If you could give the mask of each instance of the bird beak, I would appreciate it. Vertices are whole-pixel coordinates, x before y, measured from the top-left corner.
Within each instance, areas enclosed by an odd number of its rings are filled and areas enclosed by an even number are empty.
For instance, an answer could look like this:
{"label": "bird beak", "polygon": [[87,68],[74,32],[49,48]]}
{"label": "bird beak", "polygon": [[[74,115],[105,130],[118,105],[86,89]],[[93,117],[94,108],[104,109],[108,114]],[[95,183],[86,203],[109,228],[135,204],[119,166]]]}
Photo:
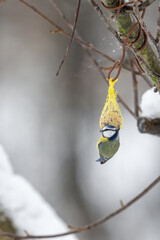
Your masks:
{"label": "bird beak", "polygon": [[103,133],[103,132],[102,128],[99,132],[102,133]]}

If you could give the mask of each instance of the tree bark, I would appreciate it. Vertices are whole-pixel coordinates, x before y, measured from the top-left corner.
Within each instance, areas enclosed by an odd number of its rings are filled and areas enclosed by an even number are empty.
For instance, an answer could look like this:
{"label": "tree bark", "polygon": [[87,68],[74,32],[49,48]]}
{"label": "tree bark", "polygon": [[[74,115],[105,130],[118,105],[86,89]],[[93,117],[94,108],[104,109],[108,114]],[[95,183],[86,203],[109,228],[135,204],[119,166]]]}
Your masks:
{"label": "tree bark", "polygon": [[[128,46],[129,48],[136,57],[142,67],[149,76],[154,83],[156,87],[159,82],[160,76],[160,64],[158,56],[158,52],[157,55],[155,52],[156,48],[154,49],[148,40],[146,44],[145,45],[146,37],[144,31],[142,31],[142,33],[139,39],[138,38],[140,34],[140,29],[139,24],[138,24],[133,31],[130,36],[129,39],[130,44]],[[124,40],[134,25],[135,25],[137,21],[133,13],[134,12],[125,12],[125,7],[123,7],[120,12],[117,18],[118,30],[119,28],[118,34],[121,39]],[[101,0],[104,5],[108,8],[118,7],[119,5],[119,0]],[[110,10],[114,16],[117,11],[118,10],[116,10]],[[124,3],[122,0],[122,4]]]}

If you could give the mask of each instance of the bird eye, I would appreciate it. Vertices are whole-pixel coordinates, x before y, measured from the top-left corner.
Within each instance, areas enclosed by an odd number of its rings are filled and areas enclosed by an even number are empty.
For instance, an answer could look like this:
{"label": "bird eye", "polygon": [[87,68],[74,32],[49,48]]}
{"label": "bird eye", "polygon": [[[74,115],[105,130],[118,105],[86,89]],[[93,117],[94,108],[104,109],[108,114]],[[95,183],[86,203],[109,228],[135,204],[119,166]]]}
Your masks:
{"label": "bird eye", "polygon": [[102,136],[105,138],[111,138],[115,133],[115,131],[109,130],[105,131],[103,131]]}

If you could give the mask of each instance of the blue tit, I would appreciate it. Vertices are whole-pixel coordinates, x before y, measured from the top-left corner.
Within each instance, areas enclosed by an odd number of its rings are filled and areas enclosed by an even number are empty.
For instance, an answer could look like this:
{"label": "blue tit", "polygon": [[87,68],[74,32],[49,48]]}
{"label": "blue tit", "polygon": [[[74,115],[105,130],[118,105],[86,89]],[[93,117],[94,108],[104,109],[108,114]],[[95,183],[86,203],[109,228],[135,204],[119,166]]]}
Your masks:
{"label": "blue tit", "polygon": [[97,143],[97,147],[99,152],[100,158],[96,161],[99,162],[102,164],[103,164],[109,160],[109,159],[113,157],[118,150],[120,145],[119,138],[119,129],[118,129],[111,125],[107,125],[101,130],[100,131],[102,134],[102,138],[101,136]]}

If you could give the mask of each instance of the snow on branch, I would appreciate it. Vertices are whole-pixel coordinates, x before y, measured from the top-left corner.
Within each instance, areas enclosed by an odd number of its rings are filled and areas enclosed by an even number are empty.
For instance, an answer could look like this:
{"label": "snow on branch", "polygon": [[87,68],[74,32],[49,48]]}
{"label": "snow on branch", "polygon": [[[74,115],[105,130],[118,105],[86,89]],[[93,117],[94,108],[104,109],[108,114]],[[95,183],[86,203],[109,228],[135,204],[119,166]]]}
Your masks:
{"label": "snow on branch", "polygon": [[0,236],[5,236],[15,240],[30,239],[37,239],[50,238],[54,238],[66,236],[71,235],[77,233],[85,232],[90,230],[106,222],[112,218],[118,215],[144,196],[146,194],[154,187],[160,182],[160,176],[159,176],[145,189],[139,194],[126,204],[122,204],[121,203],[122,207],[108,215],[107,216],[84,227],[75,227],[69,226],[69,228],[73,230],[70,231],[57,234],[49,235],[32,235],[27,233],[27,234],[22,236],[14,234],[12,234],[4,232],[0,233]]}
{"label": "snow on branch", "polygon": [[160,103],[160,96],[159,92],[154,93],[154,88],[152,88],[148,90],[143,94],[140,107],[141,107],[142,112],[141,116],[150,118],[154,119],[155,118],[160,118],[160,107],[159,109]]}
{"label": "snow on branch", "polygon": [[[2,231],[1,224],[5,225],[5,219],[9,219],[17,233],[18,234],[22,234],[24,235],[27,231],[31,234],[56,234],[57,232],[61,232],[67,230],[67,226],[65,224],[58,216],[54,210],[45,200],[31,185],[28,181],[21,176],[15,174],[6,154],[0,145],[0,213],[3,213],[2,217],[0,216],[0,231]],[[0,236],[8,236],[12,234],[10,233],[3,234],[5,233],[0,232]],[[72,240],[76,239],[75,235],[64,239]],[[10,237],[16,239],[18,237]]]}
{"label": "snow on branch", "polygon": [[148,90],[143,94],[140,107],[142,111],[141,116],[138,120],[138,123],[137,121],[138,128],[141,133],[148,133],[154,135],[160,136],[160,108],[159,110],[160,102],[160,96],[159,92],[154,92],[155,88],[152,88]]}

